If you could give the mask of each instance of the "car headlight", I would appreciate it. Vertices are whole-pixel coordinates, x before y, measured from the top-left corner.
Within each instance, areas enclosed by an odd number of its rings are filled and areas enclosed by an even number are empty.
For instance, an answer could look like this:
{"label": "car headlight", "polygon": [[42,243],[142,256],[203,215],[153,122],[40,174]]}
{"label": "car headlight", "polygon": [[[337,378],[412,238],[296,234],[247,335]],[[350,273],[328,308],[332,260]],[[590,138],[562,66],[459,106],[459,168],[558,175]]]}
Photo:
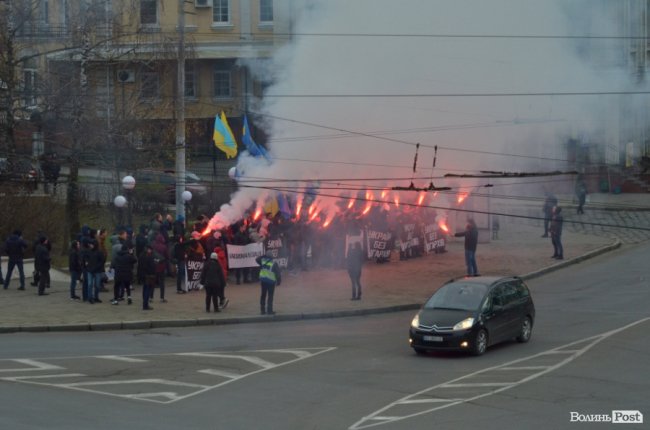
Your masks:
{"label": "car headlight", "polygon": [[412,319],[411,323],[411,327],[417,329],[419,326],[419,314],[416,314],[414,318]]}
{"label": "car headlight", "polygon": [[458,331],[470,329],[473,325],[475,320],[473,317],[470,317],[454,325],[453,329],[454,331]]}

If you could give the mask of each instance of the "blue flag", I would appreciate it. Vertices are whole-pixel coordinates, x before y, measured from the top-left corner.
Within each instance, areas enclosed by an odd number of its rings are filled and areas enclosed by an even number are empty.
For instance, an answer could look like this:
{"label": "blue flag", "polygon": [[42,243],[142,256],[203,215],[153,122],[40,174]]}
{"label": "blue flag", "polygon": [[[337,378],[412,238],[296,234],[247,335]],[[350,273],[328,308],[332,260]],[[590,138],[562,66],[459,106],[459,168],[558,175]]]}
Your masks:
{"label": "blue flag", "polygon": [[243,121],[242,141],[248,151],[252,156],[257,157],[264,156],[267,160],[269,159],[267,151],[262,147],[256,144],[252,138],[249,127],[246,114]]}

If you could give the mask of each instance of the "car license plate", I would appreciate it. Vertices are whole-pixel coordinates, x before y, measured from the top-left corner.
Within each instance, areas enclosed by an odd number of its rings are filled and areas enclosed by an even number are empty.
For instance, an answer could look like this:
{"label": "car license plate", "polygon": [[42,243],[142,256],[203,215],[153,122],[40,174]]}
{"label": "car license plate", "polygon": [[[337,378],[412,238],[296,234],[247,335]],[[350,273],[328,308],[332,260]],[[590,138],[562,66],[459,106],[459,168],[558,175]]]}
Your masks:
{"label": "car license plate", "polygon": [[428,336],[426,335],[423,337],[424,341],[435,342],[442,342],[443,340],[442,336]]}

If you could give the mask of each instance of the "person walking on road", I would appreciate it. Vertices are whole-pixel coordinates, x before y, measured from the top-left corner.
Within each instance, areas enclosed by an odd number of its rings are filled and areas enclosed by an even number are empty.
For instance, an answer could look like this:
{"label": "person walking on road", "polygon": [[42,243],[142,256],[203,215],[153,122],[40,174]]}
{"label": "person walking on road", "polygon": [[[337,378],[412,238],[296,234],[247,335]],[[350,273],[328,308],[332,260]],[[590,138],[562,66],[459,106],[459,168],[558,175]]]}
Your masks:
{"label": "person walking on road", "polygon": [[228,301],[225,297],[224,293],[226,282],[222,267],[218,260],[218,256],[214,251],[205,263],[201,276],[201,284],[204,285],[206,296],[205,300],[206,308],[206,312],[210,312],[211,303],[213,304],[214,312],[218,312],[227,306]]}
{"label": "person walking on road", "polygon": [[544,217],[544,233],[541,237],[545,238],[549,236],[549,228],[550,224],[553,214],[553,207],[557,206],[558,202],[557,198],[552,194],[548,193],[544,203],[543,209]]}
{"label": "person walking on road", "polygon": [[262,256],[256,258],[256,262],[260,267],[260,279],[261,289],[260,304],[261,314],[274,315],[273,305],[274,293],[275,287],[281,285],[281,273],[278,264],[273,260],[271,252],[267,251],[266,255]]}
{"label": "person walking on road", "polygon": [[455,233],[455,237],[464,237],[465,260],[467,269],[467,276],[479,276],[476,260],[476,252],[478,240],[478,229],[474,220],[470,218],[467,222],[465,231],[461,232]]}
{"label": "person walking on road", "polygon": [[554,253],[552,257],[559,260],[563,260],[563,246],[561,240],[563,225],[562,207],[556,206],[553,211],[553,217],[551,223],[550,230],[552,243],[554,248]]}
{"label": "person walking on road", "polygon": [[[27,242],[22,237],[22,232],[19,230],[14,230],[12,235],[9,236],[5,244],[5,252],[8,257],[8,266],[6,276],[4,280],[4,289],[8,289],[14,268],[17,267],[19,274],[20,285],[18,289],[23,291],[25,288],[25,279],[23,263],[24,259],[24,253],[28,246]],[[0,270],[0,279],[2,276]]]}
{"label": "person walking on road", "polygon": [[361,300],[361,286],[360,281],[364,257],[360,242],[356,242],[349,245],[347,255],[347,269],[352,285],[352,296],[351,300]]}
{"label": "person walking on road", "polygon": [[49,295],[44,290],[50,286],[50,276],[49,272],[51,264],[50,247],[49,241],[46,237],[42,237],[39,241],[39,243],[36,247],[35,254],[35,268],[39,274],[38,295],[40,296]]}

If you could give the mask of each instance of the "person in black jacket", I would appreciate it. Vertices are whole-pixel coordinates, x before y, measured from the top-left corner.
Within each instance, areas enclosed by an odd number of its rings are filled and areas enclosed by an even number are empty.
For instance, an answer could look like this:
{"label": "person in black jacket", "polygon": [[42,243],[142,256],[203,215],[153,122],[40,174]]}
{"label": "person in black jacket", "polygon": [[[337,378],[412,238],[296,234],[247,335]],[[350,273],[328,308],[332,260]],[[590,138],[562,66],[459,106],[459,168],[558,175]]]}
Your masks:
{"label": "person in black jacket", "polygon": [[131,286],[133,279],[133,270],[137,260],[133,253],[133,248],[128,247],[128,245],[122,245],[121,249],[117,254],[112,264],[115,271],[114,288],[114,298],[111,302],[112,305],[117,305],[123,296],[126,290],[128,305],[132,304],[131,291]]}
{"label": "person in black jacket", "polygon": [[[4,281],[4,289],[8,289],[14,267],[17,267],[19,272],[20,285],[19,290],[25,290],[25,278],[23,266],[24,253],[28,246],[27,242],[22,237],[22,232],[19,230],[14,230],[13,234],[9,236],[5,244],[5,251],[8,257],[8,267],[5,280]],[[0,279],[2,276],[0,271],[0,273]]]}
{"label": "person in black jacket", "polygon": [[554,253],[552,257],[559,260],[563,260],[563,246],[561,240],[563,225],[562,207],[555,206],[553,210],[553,215],[550,228],[551,238],[552,244],[554,248]]}
{"label": "person in black jacket", "polygon": [[88,287],[87,296],[89,304],[98,303],[102,303],[98,296],[102,286],[102,275],[104,272],[105,257],[103,252],[98,249],[97,242],[93,240],[88,242],[88,247],[83,256],[84,276],[88,275]]}
{"label": "person in black jacket", "polygon": [[80,242],[74,239],[71,243],[68,258],[69,256],[68,267],[71,281],[70,282],[70,298],[73,300],[80,300],[80,297],[76,295],[76,286],[81,276],[82,272],[82,268],[80,250]]}
{"label": "person in black jacket", "polygon": [[467,276],[479,276],[476,260],[476,252],[478,240],[478,229],[474,220],[470,218],[467,223],[465,231],[456,233],[454,237],[465,237],[464,244],[465,256],[465,260],[467,268]]}
{"label": "person in black jacket", "polygon": [[[225,308],[227,304],[227,300],[224,295],[224,291],[226,283],[222,267],[218,260],[218,255],[213,252],[205,263],[201,276],[201,284],[203,285],[206,292],[206,312],[210,312],[210,303],[212,303],[214,308],[214,312],[220,312],[220,308]],[[219,305],[219,300],[221,300],[221,307]]]}
{"label": "person in black jacket", "polygon": [[156,269],[156,264],[153,247],[150,245],[146,245],[145,250],[142,255],[138,259],[138,265],[143,274],[144,281],[142,295],[143,293],[143,310],[154,310],[149,304],[149,300],[152,299],[153,293],[153,289],[157,282]]}
{"label": "person in black jacket", "polygon": [[36,247],[35,254],[35,268],[39,274],[38,295],[41,296],[49,294],[45,292],[45,288],[49,288],[50,282],[50,276],[49,272],[51,263],[50,248],[49,241],[46,237],[42,237],[39,241],[39,243]]}
{"label": "person in black jacket", "polygon": [[361,300],[361,286],[360,281],[364,256],[360,241],[355,243],[349,245],[347,253],[347,269],[352,285],[352,296],[351,300]]}

